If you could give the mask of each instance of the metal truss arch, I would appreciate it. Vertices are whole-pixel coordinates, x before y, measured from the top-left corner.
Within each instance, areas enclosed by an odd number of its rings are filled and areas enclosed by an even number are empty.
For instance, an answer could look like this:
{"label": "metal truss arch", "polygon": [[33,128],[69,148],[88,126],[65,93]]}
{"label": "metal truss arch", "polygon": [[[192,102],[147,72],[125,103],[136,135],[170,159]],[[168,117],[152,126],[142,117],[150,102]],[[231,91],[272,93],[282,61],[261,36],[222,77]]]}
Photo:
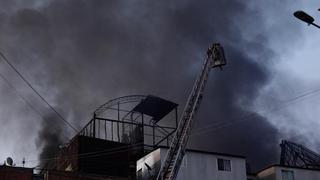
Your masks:
{"label": "metal truss arch", "polygon": [[139,102],[146,98],[148,96],[144,95],[126,95],[128,96],[124,96],[120,97],[110,100],[107,102],[103,104],[94,111],[94,116],[98,116],[100,115],[108,109],[109,109],[116,105],[121,104],[137,102]]}
{"label": "metal truss arch", "polygon": [[293,142],[283,140],[280,145],[281,149],[281,151],[280,164],[286,166],[298,167],[312,169],[320,169],[320,155],[301,145]]}

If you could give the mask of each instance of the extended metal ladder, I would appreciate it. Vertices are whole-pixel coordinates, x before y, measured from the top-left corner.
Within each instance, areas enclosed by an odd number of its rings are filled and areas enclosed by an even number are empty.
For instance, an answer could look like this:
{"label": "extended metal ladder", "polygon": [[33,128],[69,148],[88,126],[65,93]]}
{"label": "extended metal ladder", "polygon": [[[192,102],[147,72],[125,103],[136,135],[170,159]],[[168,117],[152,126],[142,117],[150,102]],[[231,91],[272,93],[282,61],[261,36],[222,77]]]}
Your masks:
{"label": "extended metal ladder", "polygon": [[168,150],[164,160],[161,165],[160,170],[157,177],[157,180],[174,180],[177,175],[183,158],[185,153],[187,143],[190,135],[193,122],[194,116],[198,109],[202,99],[204,90],[208,77],[211,68],[217,67],[221,67],[226,64],[223,48],[218,43],[214,43],[212,47],[208,49],[206,58],[202,68],[201,72],[197,78],[190,94],[187,102],[181,117],[178,125],[177,130]]}

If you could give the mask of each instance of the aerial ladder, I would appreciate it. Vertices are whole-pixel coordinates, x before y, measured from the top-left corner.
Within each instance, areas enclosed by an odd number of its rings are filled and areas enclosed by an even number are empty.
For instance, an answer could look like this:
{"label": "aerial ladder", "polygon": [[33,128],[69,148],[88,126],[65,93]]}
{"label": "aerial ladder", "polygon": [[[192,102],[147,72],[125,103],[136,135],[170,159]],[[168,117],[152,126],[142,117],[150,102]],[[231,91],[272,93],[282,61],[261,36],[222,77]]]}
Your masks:
{"label": "aerial ladder", "polygon": [[222,69],[222,66],[226,65],[226,59],[225,61],[224,51],[221,45],[217,43],[215,43],[208,49],[206,58],[201,71],[196,80],[192,90],[189,96],[185,107],[179,122],[177,129],[173,138],[170,144],[170,146],[162,163],[158,174],[155,180],[175,180],[177,176],[182,160],[185,154],[187,144],[191,131],[194,117],[198,109],[202,99],[203,95],[204,89],[206,85],[209,73],[212,68],[218,67]]}

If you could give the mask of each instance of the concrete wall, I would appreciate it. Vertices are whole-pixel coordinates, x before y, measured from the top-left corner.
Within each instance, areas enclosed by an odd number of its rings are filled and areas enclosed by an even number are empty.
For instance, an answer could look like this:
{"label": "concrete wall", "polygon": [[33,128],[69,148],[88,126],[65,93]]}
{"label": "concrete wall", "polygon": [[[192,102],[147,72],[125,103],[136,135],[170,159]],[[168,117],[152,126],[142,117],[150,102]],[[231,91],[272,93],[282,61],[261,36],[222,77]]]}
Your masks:
{"label": "concrete wall", "polygon": [[161,164],[161,154],[162,154],[160,149],[158,149],[154,151],[145,156],[137,161],[137,168],[136,170],[137,180],[149,180],[155,178],[155,177],[159,171]]}
{"label": "concrete wall", "polygon": [[257,174],[257,180],[276,180],[276,169],[275,167],[271,167],[262,171]]}
{"label": "concrete wall", "polygon": [[61,172],[57,172],[49,171],[44,175],[44,179],[42,180],[128,180],[128,178],[116,177],[112,177],[97,175],[81,174],[75,173]]}
{"label": "concrete wall", "polygon": [[294,176],[294,180],[320,180],[320,171],[316,170],[311,170],[295,168],[288,167],[274,166],[273,166],[258,173],[258,180],[283,180],[282,177],[282,170],[293,171]]}
{"label": "concrete wall", "polygon": [[[177,178],[177,180],[232,180],[246,180],[246,170],[245,159],[236,157],[226,156],[208,153],[194,152],[188,150],[182,162]],[[141,175],[137,180],[146,180],[152,179],[152,176],[156,175],[159,170],[161,160],[163,160],[166,154],[167,149],[161,148],[156,150],[144,157],[137,161],[137,174]],[[219,158],[226,159],[231,161],[231,171],[218,171],[217,159]],[[144,163],[148,164],[149,168]]]}
{"label": "concrete wall", "polygon": [[276,167],[276,180],[282,180],[282,170],[289,170],[293,171],[294,177],[295,180],[320,180],[320,171],[311,170],[301,169],[290,168],[280,167]]}
{"label": "concrete wall", "polygon": [[0,166],[0,180],[32,180],[33,176],[33,169],[29,168],[12,167],[8,166]]}
{"label": "concrete wall", "polygon": [[[129,177],[135,177],[135,164],[136,160],[143,156],[143,148],[142,144],[139,149],[139,147],[135,146],[134,150],[127,144],[111,141],[95,138],[84,136],[76,136],[67,147],[66,147],[59,151],[57,169],[59,171],[68,171],[76,173],[83,173],[100,174],[112,176]],[[112,153],[112,150],[117,150],[120,151],[116,153]],[[103,152],[99,154],[94,152]]]}

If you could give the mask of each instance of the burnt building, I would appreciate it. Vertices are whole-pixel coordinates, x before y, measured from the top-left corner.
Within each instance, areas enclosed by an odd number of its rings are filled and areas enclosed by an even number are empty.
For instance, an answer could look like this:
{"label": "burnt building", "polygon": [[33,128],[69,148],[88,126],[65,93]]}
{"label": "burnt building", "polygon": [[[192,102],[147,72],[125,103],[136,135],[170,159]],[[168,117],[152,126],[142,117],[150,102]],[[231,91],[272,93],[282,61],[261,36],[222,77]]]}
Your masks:
{"label": "burnt building", "polygon": [[128,180],[127,178],[115,177],[102,175],[94,174],[89,174],[75,173],[67,172],[51,171],[47,171],[46,173],[41,176],[39,176],[39,179],[35,179],[36,175],[34,175],[34,179],[32,180]]}
{"label": "burnt building", "polygon": [[60,149],[54,161],[48,161],[48,166],[37,169],[20,167],[8,166],[0,166],[0,180],[77,180],[123,180],[136,179],[137,161],[149,153],[160,147],[167,147],[172,139],[176,130],[178,121],[177,112],[177,104],[167,100],[154,96],[132,95],[134,96],[125,96],[111,100],[101,106],[94,112],[91,120],[84,126],[82,130]]}
{"label": "burnt building", "polygon": [[44,171],[43,170],[41,174],[34,173],[34,168],[28,168],[3,165],[4,166],[0,166],[0,180],[128,180],[128,178],[124,177],[119,177],[96,174],[76,173],[62,171],[48,170]]}
{"label": "burnt building", "polygon": [[130,179],[135,179],[136,169],[136,161],[160,146],[168,146],[171,138],[172,138],[177,126],[177,104],[167,100],[154,96],[132,95],[134,96],[125,96],[111,100],[101,106],[93,113],[93,117],[73,139],[61,149],[58,155],[55,169],[58,171],[67,171],[73,173],[84,173],[123,177],[127,177]]}

